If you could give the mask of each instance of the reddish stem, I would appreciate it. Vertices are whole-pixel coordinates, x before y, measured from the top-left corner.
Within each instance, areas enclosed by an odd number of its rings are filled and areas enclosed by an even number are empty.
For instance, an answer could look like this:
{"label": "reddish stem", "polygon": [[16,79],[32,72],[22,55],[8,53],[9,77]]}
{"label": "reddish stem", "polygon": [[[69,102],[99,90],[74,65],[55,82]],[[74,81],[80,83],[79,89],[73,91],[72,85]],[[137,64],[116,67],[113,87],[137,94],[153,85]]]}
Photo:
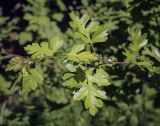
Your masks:
{"label": "reddish stem", "polygon": [[20,57],[25,58],[23,56],[16,54],[5,51],[7,50],[2,49],[1,54],[2,54],[12,57]]}
{"label": "reddish stem", "polygon": [[105,60],[104,63],[107,64],[130,64],[130,62],[124,61],[120,62],[122,61],[115,61]]}

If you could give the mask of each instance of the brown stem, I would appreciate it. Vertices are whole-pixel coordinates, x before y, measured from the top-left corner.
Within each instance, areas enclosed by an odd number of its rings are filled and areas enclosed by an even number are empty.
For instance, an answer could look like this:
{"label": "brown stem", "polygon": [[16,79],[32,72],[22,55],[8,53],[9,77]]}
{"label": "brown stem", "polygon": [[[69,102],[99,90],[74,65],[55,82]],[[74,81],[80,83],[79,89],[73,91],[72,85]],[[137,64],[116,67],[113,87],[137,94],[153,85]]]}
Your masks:
{"label": "brown stem", "polygon": [[18,57],[25,58],[23,56],[16,54],[8,52],[4,49],[2,49],[2,51],[0,53],[11,57]]}
{"label": "brown stem", "polygon": [[132,62],[122,61],[116,61],[104,60],[104,63],[107,64],[130,64]]}
{"label": "brown stem", "polygon": [[123,61],[125,62],[112,62],[115,64],[130,64],[132,62]]}

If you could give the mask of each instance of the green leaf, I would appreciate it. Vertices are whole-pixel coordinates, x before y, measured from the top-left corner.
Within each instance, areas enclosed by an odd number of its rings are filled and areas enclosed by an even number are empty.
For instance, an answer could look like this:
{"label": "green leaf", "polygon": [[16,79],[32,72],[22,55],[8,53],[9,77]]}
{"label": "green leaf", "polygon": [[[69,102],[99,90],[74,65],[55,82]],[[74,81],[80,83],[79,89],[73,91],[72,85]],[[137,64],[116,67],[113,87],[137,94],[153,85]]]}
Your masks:
{"label": "green leaf", "polygon": [[79,13],[72,12],[71,11],[70,16],[72,20],[70,23],[70,26],[75,29],[76,29],[75,35],[76,37],[81,39],[85,43],[90,43],[105,42],[107,39],[107,34],[108,36],[107,29],[107,28],[101,25],[99,25],[99,22],[95,21],[93,21],[89,22],[89,16],[86,14],[84,14],[80,19]]}
{"label": "green leaf", "polygon": [[138,64],[141,68],[141,66],[147,68],[149,70],[151,67],[152,69],[152,62],[148,61],[144,61],[140,62],[137,62],[137,66]]}
{"label": "green leaf", "polygon": [[160,67],[152,67],[153,68],[148,70],[151,70],[149,71],[155,73],[160,74]]}
{"label": "green leaf", "polygon": [[49,41],[50,47],[53,52],[53,53],[57,52],[59,48],[63,45],[63,41],[58,37],[55,37],[53,38]]}
{"label": "green leaf", "polygon": [[[139,27],[131,27],[133,28],[128,28],[128,31],[130,35],[130,40],[132,41],[129,46],[129,48],[125,50],[126,51],[122,53],[126,56],[126,57],[128,61],[134,64],[139,66],[143,71],[145,67],[147,69],[150,71],[152,71],[153,67],[153,62],[149,60],[150,59],[144,55],[152,55],[152,56],[154,55],[147,47],[143,47],[147,44],[148,40],[146,39],[147,35],[145,34],[141,34],[141,31]],[[140,51],[140,49],[143,49],[141,48],[145,49],[144,51]],[[143,55],[141,54],[145,54]]]}
{"label": "green leaf", "polygon": [[107,34],[107,29],[103,26],[99,26],[97,31],[93,34],[92,41],[92,43],[103,42],[105,42],[107,40],[108,32]]}
{"label": "green leaf", "polygon": [[49,45],[47,42],[44,42],[40,43],[40,46],[38,43],[34,43],[30,45],[28,45],[25,47],[25,51],[26,50],[28,54],[32,54],[31,58],[32,57],[34,59],[40,58],[44,58],[44,56],[51,56],[56,52],[57,52],[59,48],[63,45],[63,42],[59,37],[55,37],[53,38],[49,41]]}
{"label": "green leaf", "polygon": [[71,50],[71,53],[77,53],[85,49],[85,45],[83,44],[77,44],[73,46]]}
{"label": "green leaf", "polygon": [[73,73],[67,73],[65,74],[64,74],[63,78],[65,81],[63,84],[63,86],[66,86],[70,88],[79,87],[82,85],[80,84],[75,80],[75,76],[77,76]]}
{"label": "green leaf", "polygon": [[74,78],[72,78],[68,80],[63,83],[63,86],[67,86],[69,88],[77,88],[81,86],[82,84],[77,82]]}
{"label": "green leaf", "polygon": [[49,46],[47,42],[42,42],[41,44],[40,42],[40,46],[38,43],[33,43],[32,45],[28,45],[25,47],[25,51],[26,50],[28,54],[32,54],[32,58],[34,59],[39,58],[43,58],[45,56],[52,56],[53,55],[53,51],[49,49]]}
{"label": "green leaf", "polygon": [[107,86],[110,84],[109,80],[109,76],[102,68],[96,69],[95,75],[94,72],[94,67],[92,70],[91,68],[87,70],[80,67],[78,67],[75,72],[70,73],[66,73],[64,76],[64,81],[65,79],[64,86],[71,88],[80,88],[79,91],[75,92],[74,93],[74,97],[73,95],[74,100],[85,100],[85,108],[90,110],[89,111],[93,116],[97,112],[97,108],[99,108],[103,106],[103,103],[101,99],[106,99],[107,97],[105,94],[105,92],[98,89],[98,86]]}
{"label": "green leaf", "polygon": [[109,78],[109,76],[103,69],[99,68],[101,69],[96,69],[96,72],[93,76],[93,70],[89,69],[91,70],[86,71],[86,76],[89,82],[90,83],[94,83],[98,85],[99,86],[106,86],[110,85]]}
{"label": "green leaf", "polygon": [[154,58],[159,62],[160,62],[160,52],[157,48],[152,46],[151,49],[151,51],[149,48],[145,48],[143,52],[144,55],[148,55]]}
{"label": "green leaf", "polygon": [[75,53],[69,53],[68,55],[68,59],[76,62],[84,62],[88,64],[89,64],[93,61],[95,61],[99,59],[91,53],[87,51],[86,52],[78,53],[79,54]]}
{"label": "green leaf", "polygon": [[88,24],[89,25],[84,24],[79,28],[79,32],[85,36],[89,38],[90,34],[93,32],[94,32],[100,27],[98,22],[95,22],[93,21]]}
{"label": "green leaf", "polygon": [[81,88],[80,89],[80,90],[74,93],[74,97],[73,95],[74,100],[81,100],[85,99],[85,107],[87,110],[88,108],[91,115],[95,115],[97,112],[97,108],[99,108],[103,106],[103,101],[100,99],[107,99],[106,93],[105,92],[100,90],[96,88],[92,85],[85,85]]}
{"label": "green leaf", "polygon": [[69,17],[73,20],[69,23],[72,28],[78,28],[82,26],[83,27],[85,27],[86,24],[89,20],[89,16],[86,14],[84,14],[80,19],[79,14],[80,13],[74,12],[72,11],[69,15],[71,16]]}
{"label": "green leaf", "polygon": [[68,60],[71,60],[77,62],[84,62],[88,64],[93,61],[98,60],[98,58],[88,51],[83,52],[79,53],[81,51],[84,49],[84,44],[80,44],[73,46],[73,48],[72,48],[70,53],[67,54]]}
{"label": "green leaf", "polygon": [[15,57],[10,60],[8,65],[7,66],[6,71],[15,71],[15,72],[20,70],[23,66],[23,61],[25,61],[21,58],[19,57]]}
{"label": "green leaf", "polygon": [[77,66],[70,63],[68,63],[67,62],[66,67],[70,72],[75,72],[77,67]]}
{"label": "green leaf", "polygon": [[126,49],[124,53],[123,51],[123,55],[125,55],[128,61],[133,62],[131,63],[136,63],[137,61],[137,53],[135,52],[131,52],[131,51]]}
{"label": "green leaf", "polygon": [[82,84],[85,80],[86,79],[84,70],[82,70],[79,66],[76,70],[76,71],[73,72],[75,73],[68,73],[64,74],[63,78],[65,81],[63,84],[63,85],[69,87],[69,88],[73,88],[77,87],[75,88],[82,86]]}
{"label": "green leaf", "polygon": [[22,70],[23,80],[22,78],[23,83],[22,90],[23,93],[27,93],[31,91],[33,91],[41,85],[43,84],[43,80],[44,80],[43,76],[35,69],[31,69],[27,70],[28,69],[24,68]]}
{"label": "green leaf", "polygon": [[135,52],[139,52],[139,50],[147,44],[148,40],[145,38],[147,38],[147,34],[141,34],[141,29],[138,27],[131,27],[133,28],[128,28],[128,31],[130,35],[130,39],[132,43],[129,45],[129,49]]}

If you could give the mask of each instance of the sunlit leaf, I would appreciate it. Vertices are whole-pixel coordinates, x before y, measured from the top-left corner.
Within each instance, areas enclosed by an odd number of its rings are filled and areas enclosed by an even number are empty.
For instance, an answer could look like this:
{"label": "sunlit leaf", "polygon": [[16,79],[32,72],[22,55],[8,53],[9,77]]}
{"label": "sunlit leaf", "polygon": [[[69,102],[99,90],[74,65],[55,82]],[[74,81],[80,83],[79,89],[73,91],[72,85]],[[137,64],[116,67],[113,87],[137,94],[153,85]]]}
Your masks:
{"label": "sunlit leaf", "polygon": [[49,41],[50,47],[53,52],[53,53],[57,52],[58,49],[63,45],[63,41],[58,37],[55,37],[53,38]]}
{"label": "sunlit leaf", "polygon": [[11,70],[15,71],[19,71],[23,66],[23,59],[19,57],[15,57],[10,60],[8,65],[7,66],[6,71],[11,71]]}
{"label": "sunlit leaf", "polygon": [[74,93],[74,97],[73,95],[74,100],[85,100],[85,107],[87,110],[88,108],[91,115],[95,115],[97,112],[97,108],[99,108],[103,106],[103,101],[100,99],[107,99],[106,93],[105,92],[100,90],[96,88],[92,85],[85,85],[81,88],[80,89],[80,90]]}
{"label": "sunlit leaf", "polygon": [[28,54],[32,54],[32,58],[34,59],[39,58],[46,56],[52,56],[53,54],[53,52],[50,48],[49,50],[49,46],[47,42],[42,42],[41,44],[40,42],[40,46],[38,43],[33,43],[32,45],[28,45],[25,47],[25,51],[26,50]]}
{"label": "sunlit leaf", "polygon": [[35,69],[31,69],[27,70],[26,68],[23,68],[22,73],[23,77],[22,81],[23,81],[22,91],[23,93],[27,93],[31,91],[33,91],[39,87],[39,86],[43,84],[43,79],[44,79],[42,75]]}

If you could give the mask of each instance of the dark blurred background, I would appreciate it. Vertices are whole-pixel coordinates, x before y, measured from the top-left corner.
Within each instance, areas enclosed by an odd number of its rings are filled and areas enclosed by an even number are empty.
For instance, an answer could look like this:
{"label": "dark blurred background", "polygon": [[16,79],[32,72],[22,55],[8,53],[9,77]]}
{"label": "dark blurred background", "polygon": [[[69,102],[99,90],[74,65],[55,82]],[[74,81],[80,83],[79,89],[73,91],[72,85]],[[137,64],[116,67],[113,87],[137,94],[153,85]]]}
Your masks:
{"label": "dark blurred background", "polygon": [[[147,33],[149,44],[154,46],[160,49],[160,0],[0,0],[0,125],[5,126],[119,126],[160,126],[160,79],[159,75],[150,76],[148,72],[142,72],[139,68],[128,65],[116,65],[112,67],[106,68],[111,76],[112,85],[105,88],[106,91],[109,98],[105,101],[104,106],[95,116],[91,116],[84,108],[83,104],[81,102],[73,101],[72,95],[72,91],[62,86],[63,81],[62,76],[65,69],[60,63],[49,63],[52,65],[45,65],[41,68],[44,72],[45,80],[45,84],[39,89],[27,95],[21,95],[17,90],[19,84],[16,83],[17,74],[13,72],[6,72],[5,69],[9,59],[14,55],[26,56],[24,49],[25,45],[35,42],[39,42],[46,41],[57,35],[61,35],[65,43],[63,49],[67,52],[73,43],[76,43],[73,33],[68,23],[70,20],[68,13],[72,11],[78,11],[82,14],[86,13],[90,16],[91,20],[96,20],[103,24],[108,28],[109,34],[108,39],[106,43],[95,44],[96,51],[105,57],[115,57],[122,61],[126,58],[122,54],[122,53],[129,43],[127,29],[128,27],[137,26],[141,28],[143,33]],[[44,65],[48,63],[48,61],[44,61]]]}

